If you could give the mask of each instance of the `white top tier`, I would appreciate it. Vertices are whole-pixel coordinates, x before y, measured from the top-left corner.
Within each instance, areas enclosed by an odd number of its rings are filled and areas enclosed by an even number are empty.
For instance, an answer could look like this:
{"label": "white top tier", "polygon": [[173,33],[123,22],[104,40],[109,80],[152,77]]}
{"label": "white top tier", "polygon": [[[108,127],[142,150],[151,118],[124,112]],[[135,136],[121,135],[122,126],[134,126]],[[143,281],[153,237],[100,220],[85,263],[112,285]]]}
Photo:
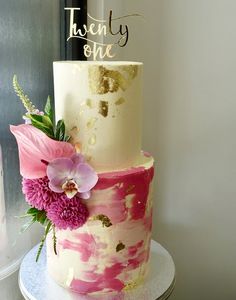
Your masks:
{"label": "white top tier", "polygon": [[143,67],[143,63],[131,62],[108,62],[66,61],[64,62],[54,62],[54,75],[56,120],[64,119],[68,133],[71,137],[71,142],[76,145],[87,158],[97,171],[104,171],[117,170],[133,166],[140,156],[141,146],[142,76]]}

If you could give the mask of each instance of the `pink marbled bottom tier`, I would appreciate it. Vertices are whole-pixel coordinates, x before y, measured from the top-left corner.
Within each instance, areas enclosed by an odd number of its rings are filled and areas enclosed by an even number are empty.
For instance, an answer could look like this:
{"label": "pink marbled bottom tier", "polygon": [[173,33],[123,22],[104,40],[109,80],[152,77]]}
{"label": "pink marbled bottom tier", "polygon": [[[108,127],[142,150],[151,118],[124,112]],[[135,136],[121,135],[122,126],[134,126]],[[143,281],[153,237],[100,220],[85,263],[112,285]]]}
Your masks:
{"label": "pink marbled bottom tier", "polygon": [[[84,294],[115,292],[132,288],[142,283],[148,272],[148,267],[150,248],[152,221],[152,206],[151,187],[154,173],[153,162],[152,158],[146,156],[143,163],[138,166],[123,171],[119,171],[100,174],[98,182],[92,193],[92,197],[86,203],[90,213],[89,219],[84,226],[76,230],[57,230],[57,249],[58,255],[54,254],[51,236],[49,236],[47,243],[48,263],[48,271],[52,278],[60,285],[79,293]],[[110,219],[105,218],[105,224],[101,220],[105,216]]]}

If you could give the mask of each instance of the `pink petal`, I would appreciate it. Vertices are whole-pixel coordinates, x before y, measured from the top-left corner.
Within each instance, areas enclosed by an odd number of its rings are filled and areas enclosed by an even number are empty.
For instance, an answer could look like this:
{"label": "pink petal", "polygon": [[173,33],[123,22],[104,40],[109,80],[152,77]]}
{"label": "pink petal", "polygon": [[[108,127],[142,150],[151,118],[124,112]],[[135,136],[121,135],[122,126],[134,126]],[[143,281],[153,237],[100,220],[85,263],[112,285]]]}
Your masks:
{"label": "pink petal", "polygon": [[86,162],[85,161],[85,159],[83,155],[81,154],[74,154],[71,158],[74,163],[74,164],[78,165],[78,164]]}
{"label": "pink petal", "polygon": [[61,157],[71,157],[75,152],[74,147],[70,144],[65,142],[61,142],[50,139],[48,136],[38,129],[30,125],[25,124],[17,126],[10,126],[10,130],[16,138],[18,145],[19,150],[20,166],[20,170],[21,174],[24,178],[31,179],[43,178],[46,174],[46,170],[47,166],[40,161],[43,160],[50,162],[55,159]]}
{"label": "pink petal", "polygon": [[85,193],[80,193],[79,192],[78,197],[82,199],[87,200],[91,197],[91,192],[90,191]]}
{"label": "pink petal", "polygon": [[96,184],[98,180],[98,176],[97,175],[91,166],[85,163],[82,163],[76,166],[76,173],[75,175],[76,181],[78,185],[78,191],[81,193],[86,193],[92,189]]}
{"label": "pink petal", "polygon": [[[69,158],[58,158],[49,163],[49,164],[47,167],[47,175],[50,181],[53,179],[55,179],[60,182],[64,183],[70,175],[73,169],[74,165],[73,161]],[[64,181],[62,180],[65,179]]]}
{"label": "pink petal", "polygon": [[58,193],[62,193],[65,191],[62,188],[63,183],[66,181],[66,177],[65,179],[60,181],[54,178],[53,180],[52,178],[50,182],[49,180],[49,187],[53,192]]}

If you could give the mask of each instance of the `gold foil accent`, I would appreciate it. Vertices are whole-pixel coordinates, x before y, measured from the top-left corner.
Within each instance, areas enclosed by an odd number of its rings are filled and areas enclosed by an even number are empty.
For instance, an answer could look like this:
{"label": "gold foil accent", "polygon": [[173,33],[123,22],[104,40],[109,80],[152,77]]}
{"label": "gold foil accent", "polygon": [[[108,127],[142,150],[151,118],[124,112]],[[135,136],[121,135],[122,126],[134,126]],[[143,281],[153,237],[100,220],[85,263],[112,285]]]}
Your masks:
{"label": "gold foil accent", "polygon": [[118,99],[115,103],[115,105],[119,106],[117,105],[123,105],[121,104],[125,103],[125,99],[122,97]]}
{"label": "gold foil accent", "polygon": [[97,118],[95,117],[91,118],[87,123],[87,127],[88,129],[92,129],[94,126],[97,120]]}
{"label": "gold foil accent", "polygon": [[91,99],[87,99],[86,101],[86,105],[91,109],[94,108],[93,101]]}
{"label": "gold foil accent", "polygon": [[138,72],[138,66],[136,65],[132,65],[128,66],[124,66],[123,65],[122,70],[127,73],[127,75],[130,79],[134,79],[137,76]]}
{"label": "gold foil accent", "polygon": [[75,126],[71,128],[70,133],[69,131],[70,137],[69,142],[74,145],[77,143],[79,143],[78,136],[79,131],[80,131],[78,127]]}
{"label": "gold foil accent", "polygon": [[89,83],[90,89],[93,94],[98,94],[102,95],[104,94],[117,92],[120,88],[124,91],[129,87],[132,82],[133,79],[137,76],[138,72],[138,66],[134,65],[131,65],[127,66],[119,67],[120,71],[108,69],[103,66],[90,66],[89,69]]}
{"label": "gold foil accent", "polygon": [[99,215],[95,216],[89,219],[92,221],[101,221],[104,228],[105,227],[109,227],[113,225],[111,222],[111,219],[110,221],[109,217],[106,216],[101,214],[102,215]]}
{"label": "gold foil accent", "polygon": [[86,156],[86,161],[89,162],[92,160],[92,156]]}
{"label": "gold foil accent", "polygon": [[96,143],[96,136],[94,133],[89,139],[88,143],[91,145],[95,145]]}
{"label": "gold foil accent", "polygon": [[135,185],[130,185],[132,186],[129,186],[127,190],[126,189],[127,194],[131,192],[135,187]]}
{"label": "gold foil accent", "polygon": [[71,128],[70,132],[72,133],[70,134],[78,133],[79,132],[79,128],[77,126],[73,126],[75,127]]}
{"label": "gold foil accent", "polygon": [[143,283],[144,280],[142,276],[141,278],[139,278],[133,282],[126,284],[124,288],[123,289],[124,291],[128,291],[135,288]]}
{"label": "gold foil accent", "polygon": [[106,101],[100,101],[99,104],[99,115],[100,113],[103,117],[107,117],[108,115],[109,107],[109,103]]}
{"label": "gold foil accent", "polygon": [[116,252],[119,252],[123,250],[123,248],[124,250],[126,246],[120,241],[118,245],[116,247]]}
{"label": "gold foil accent", "polygon": [[81,153],[82,147],[81,143],[75,143],[75,149],[77,153]]}

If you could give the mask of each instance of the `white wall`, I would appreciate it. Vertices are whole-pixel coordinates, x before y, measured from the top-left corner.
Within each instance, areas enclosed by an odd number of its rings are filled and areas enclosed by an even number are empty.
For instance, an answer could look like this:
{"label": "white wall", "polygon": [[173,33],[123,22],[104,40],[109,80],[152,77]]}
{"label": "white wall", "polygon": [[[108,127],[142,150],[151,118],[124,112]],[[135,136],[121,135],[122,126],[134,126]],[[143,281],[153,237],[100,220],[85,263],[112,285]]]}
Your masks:
{"label": "white wall", "polygon": [[132,27],[130,45],[126,50],[126,59],[143,60],[145,64],[145,74],[144,141],[145,149],[153,153],[157,161],[157,167],[154,224],[154,238],[161,242],[173,255],[177,269],[177,285],[172,300],[209,300],[236,299],[236,163],[236,0],[127,0],[127,12],[142,12],[147,21],[135,21],[136,26]]}

